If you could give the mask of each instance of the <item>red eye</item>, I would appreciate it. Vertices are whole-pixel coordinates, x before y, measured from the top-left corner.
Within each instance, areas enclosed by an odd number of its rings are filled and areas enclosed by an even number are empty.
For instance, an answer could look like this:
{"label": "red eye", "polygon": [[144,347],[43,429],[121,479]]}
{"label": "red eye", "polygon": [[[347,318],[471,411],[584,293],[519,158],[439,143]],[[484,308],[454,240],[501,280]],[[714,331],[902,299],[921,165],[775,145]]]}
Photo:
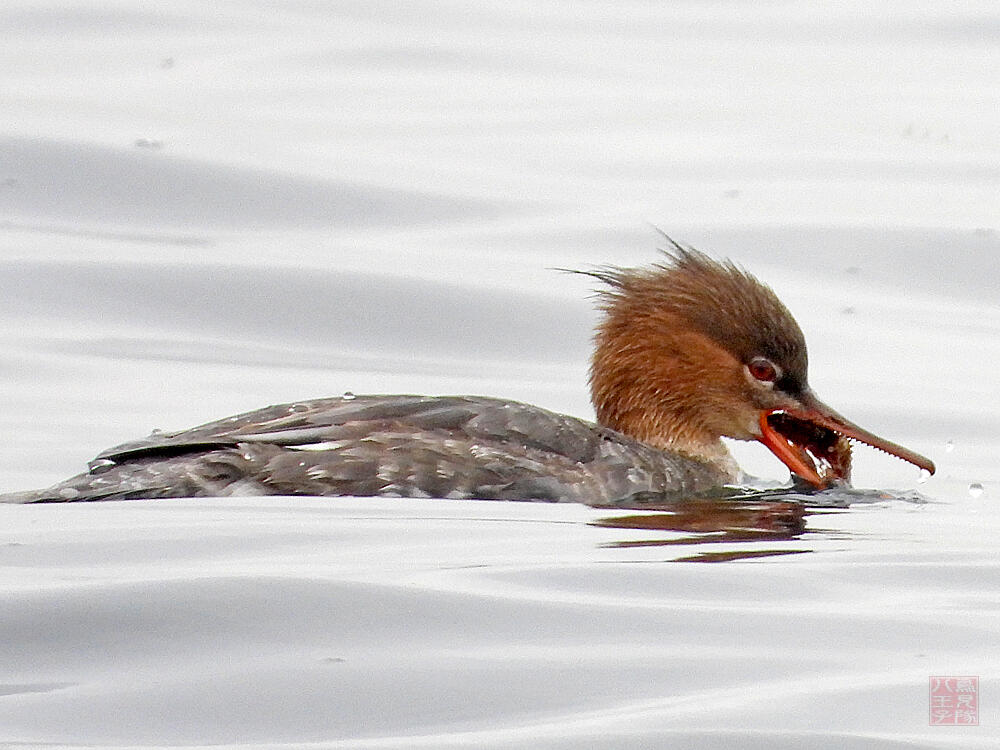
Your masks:
{"label": "red eye", "polygon": [[766,358],[759,357],[752,360],[748,365],[748,369],[751,375],[757,380],[766,383],[773,383],[778,379],[779,375],[778,368]]}

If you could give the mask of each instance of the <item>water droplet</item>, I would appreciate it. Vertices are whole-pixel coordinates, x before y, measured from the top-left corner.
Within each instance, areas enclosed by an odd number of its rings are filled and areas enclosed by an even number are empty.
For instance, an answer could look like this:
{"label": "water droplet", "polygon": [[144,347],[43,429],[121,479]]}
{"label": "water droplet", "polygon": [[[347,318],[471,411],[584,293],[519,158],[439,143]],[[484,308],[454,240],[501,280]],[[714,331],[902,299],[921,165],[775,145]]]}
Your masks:
{"label": "water droplet", "polygon": [[955,446],[953,441],[949,440],[946,444],[945,447],[945,451],[946,453],[950,453],[954,451]]}
{"label": "water droplet", "polygon": [[80,493],[78,489],[66,487],[59,490],[59,496],[67,500],[72,499],[78,497]]}
{"label": "water droplet", "polygon": [[152,150],[161,150],[164,144],[162,140],[149,138],[137,138],[133,144],[137,147]]}
{"label": "water droplet", "polygon": [[852,315],[856,312],[856,308],[852,306],[846,306],[841,308],[841,313],[847,315]]}
{"label": "water droplet", "polygon": [[295,413],[308,411],[310,407],[308,404],[298,403],[294,403],[288,409],[289,413]]}
{"label": "water droplet", "polygon": [[91,474],[97,474],[105,472],[115,465],[115,461],[108,459],[96,459],[88,462],[88,469]]}
{"label": "water droplet", "polygon": [[925,483],[930,479],[931,473],[925,469],[921,469],[917,481],[917,483],[921,484]]}
{"label": "water droplet", "polygon": [[348,400],[346,401],[354,400],[356,397],[354,393],[350,391],[345,391],[342,397],[343,400]]}
{"label": "water droplet", "polygon": [[968,491],[971,497],[978,498],[983,495],[984,491],[983,485],[978,482],[974,482],[969,485]]}

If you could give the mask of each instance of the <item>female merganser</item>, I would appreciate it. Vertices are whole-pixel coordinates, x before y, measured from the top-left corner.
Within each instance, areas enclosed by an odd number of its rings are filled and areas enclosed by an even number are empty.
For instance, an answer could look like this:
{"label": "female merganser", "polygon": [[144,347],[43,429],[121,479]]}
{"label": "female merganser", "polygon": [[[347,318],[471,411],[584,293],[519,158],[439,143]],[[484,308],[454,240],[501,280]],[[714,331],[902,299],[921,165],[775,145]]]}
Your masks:
{"label": "female merganser", "polygon": [[604,506],[638,495],[680,499],[739,480],[739,470],[720,437],[761,441],[796,475],[818,489],[849,484],[851,463],[850,440],[861,441],[934,473],[932,461],[854,425],[818,400],[807,385],[807,351],[802,331],[772,290],[739,268],[675,244],[664,261],[643,269],[606,268],[586,273],[607,285],[599,294],[603,317],[596,332],[590,379],[597,424],[516,402],[480,397],[426,397],[410,395],[344,396],[273,406],[174,433],[155,432],[147,438],[108,449],[90,463],[89,471],[44,490],[7,495],[7,502],[78,501],[143,498],[250,495],[354,495],[572,501]]}

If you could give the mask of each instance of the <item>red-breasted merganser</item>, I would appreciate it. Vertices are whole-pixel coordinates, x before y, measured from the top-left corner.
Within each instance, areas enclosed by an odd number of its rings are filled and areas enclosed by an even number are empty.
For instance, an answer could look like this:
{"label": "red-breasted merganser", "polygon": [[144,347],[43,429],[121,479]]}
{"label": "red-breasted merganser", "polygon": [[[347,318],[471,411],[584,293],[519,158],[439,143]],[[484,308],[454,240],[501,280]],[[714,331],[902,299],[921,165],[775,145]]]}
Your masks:
{"label": "red-breasted merganser", "polygon": [[4,496],[2,500],[26,502],[239,495],[354,495],[570,501],[601,505],[644,494],[679,499],[737,481],[741,475],[720,437],[761,441],[798,477],[819,489],[850,483],[850,439],[868,444],[934,473],[932,461],[856,426],[819,401],[807,385],[807,352],[802,330],[772,290],[741,269],[675,243],[662,262],[640,269],[607,268],[584,272],[605,284],[599,295],[603,317],[597,329],[589,384],[598,424],[521,403],[482,397],[428,397],[409,395],[344,396],[273,406],[174,433],[160,433],[104,451],[90,465],[90,470],[47,489]]}

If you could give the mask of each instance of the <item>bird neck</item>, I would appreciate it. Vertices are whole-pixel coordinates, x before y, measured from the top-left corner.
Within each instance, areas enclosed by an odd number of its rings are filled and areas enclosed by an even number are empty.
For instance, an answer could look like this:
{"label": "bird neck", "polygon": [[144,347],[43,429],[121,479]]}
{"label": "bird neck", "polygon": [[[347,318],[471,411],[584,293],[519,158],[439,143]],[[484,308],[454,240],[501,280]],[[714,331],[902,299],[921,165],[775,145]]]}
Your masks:
{"label": "bird neck", "polygon": [[612,310],[597,327],[590,378],[592,400],[599,423],[659,449],[679,454],[699,462],[711,464],[727,475],[736,477],[738,469],[721,437],[725,430],[720,427],[720,406],[730,401],[740,384],[728,382],[727,374],[737,371],[732,356],[706,337],[660,315],[653,318],[634,309],[623,315],[621,310]]}

